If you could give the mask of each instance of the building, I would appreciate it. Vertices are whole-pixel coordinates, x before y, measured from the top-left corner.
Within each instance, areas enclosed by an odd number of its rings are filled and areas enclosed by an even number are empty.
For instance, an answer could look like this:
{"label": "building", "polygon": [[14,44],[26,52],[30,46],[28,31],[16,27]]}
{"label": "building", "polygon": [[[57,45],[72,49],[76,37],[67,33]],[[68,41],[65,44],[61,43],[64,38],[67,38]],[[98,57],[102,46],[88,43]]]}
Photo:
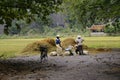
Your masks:
{"label": "building", "polygon": [[104,32],[105,25],[93,25],[88,29],[92,32]]}
{"label": "building", "polygon": [[90,31],[90,36],[106,36],[108,34],[104,33],[104,31],[105,25],[93,25],[89,28],[88,28]]}

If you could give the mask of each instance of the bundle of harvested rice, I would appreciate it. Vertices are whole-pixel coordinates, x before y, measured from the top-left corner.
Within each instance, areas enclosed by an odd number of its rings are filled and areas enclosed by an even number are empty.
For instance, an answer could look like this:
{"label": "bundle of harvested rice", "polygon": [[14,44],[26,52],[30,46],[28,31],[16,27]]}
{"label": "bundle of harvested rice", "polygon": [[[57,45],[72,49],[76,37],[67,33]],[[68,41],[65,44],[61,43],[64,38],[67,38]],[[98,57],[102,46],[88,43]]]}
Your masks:
{"label": "bundle of harvested rice", "polygon": [[48,52],[55,50],[56,48],[54,39],[49,39],[51,38],[47,39],[46,39],[38,41],[32,43],[27,45],[23,50],[21,53],[28,53],[35,52],[39,52],[41,46],[43,46],[47,48],[48,48]]}
{"label": "bundle of harvested rice", "polygon": [[43,40],[41,40],[47,42],[52,45],[55,46],[56,46],[55,41],[54,39],[48,38]]}
{"label": "bundle of harvested rice", "polygon": [[65,48],[66,48],[71,45],[71,46],[75,46],[76,42],[75,43],[75,39],[71,38],[68,38],[62,41],[62,47]]}
{"label": "bundle of harvested rice", "polygon": [[[73,46],[74,48],[76,44],[75,39],[71,38],[68,38],[62,41],[62,47],[64,48],[68,48],[68,46]],[[83,43],[83,48],[86,49],[88,49],[88,46],[84,44]]]}

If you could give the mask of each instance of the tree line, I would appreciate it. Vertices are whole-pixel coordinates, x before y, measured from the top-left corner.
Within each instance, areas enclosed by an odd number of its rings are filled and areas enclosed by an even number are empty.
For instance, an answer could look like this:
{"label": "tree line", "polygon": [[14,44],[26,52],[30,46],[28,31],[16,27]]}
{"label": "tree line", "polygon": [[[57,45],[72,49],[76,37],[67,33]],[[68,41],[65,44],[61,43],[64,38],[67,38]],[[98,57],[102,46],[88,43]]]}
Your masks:
{"label": "tree line", "polygon": [[[38,17],[42,19],[41,20],[45,22],[46,24],[47,20],[47,16],[51,13],[54,13],[58,11],[59,10],[59,6],[62,2],[62,0],[1,0],[0,3],[0,24],[7,24],[3,27],[5,27],[4,29],[4,33],[7,34],[9,34],[8,29],[10,27],[13,20],[22,20],[20,19],[27,21],[25,22],[30,23],[33,19],[34,21],[34,16],[36,13]],[[19,29],[20,28],[19,25],[16,24],[16,27]]]}
{"label": "tree line", "polygon": [[109,33],[114,32],[120,32],[120,0],[66,0],[64,5],[66,8],[65,7],[66,11],[65,11],[68,17],[68,21],[71,23],[71,27],[75,25],[75,24],[79,24],[81,25],[80,27],[82,28],[89,27],[94,24],[103,24],[107,26],[105,29],[106,29],[105,31]]}
{"label": "tree line", "polygon": [[[22,20],[26,22],[27,23],[29,23],[33,21],[37,21],[41,26],[41,22],[43,24],[48,24],[52,21],[49,20],[49,15],[57,12],[62,11],[63,14],[64,12],[66,23],[70,25],[68,26],[72,29],[76,29],[75,28],[83,30],[87,28],[85,27],[89,27],[94,24],[104,24],[106,25],[105,30],[105,32],[110,33],[119,33],[120,31],[120,0],[4,0],[0,1],[0,24],[6,24],[4,30],[4,32],[7,34],[9,34],[9,31],[8,31],[11,26],[13,21],[17,21],[15,22]],[[15,27],[19,30],[21,30],[21,28],[18,23],[15,23]]]}

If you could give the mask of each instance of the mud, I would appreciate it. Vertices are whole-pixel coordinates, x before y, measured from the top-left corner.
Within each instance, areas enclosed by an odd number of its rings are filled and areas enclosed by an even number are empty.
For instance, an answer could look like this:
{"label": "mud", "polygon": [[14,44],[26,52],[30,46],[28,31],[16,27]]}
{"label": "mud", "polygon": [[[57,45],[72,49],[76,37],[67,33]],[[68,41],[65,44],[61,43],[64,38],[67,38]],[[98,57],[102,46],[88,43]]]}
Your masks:
{"label": "mud", "polygon": [[41,64],[40,61],[39,55],[33,56],[28,56],[12,58],[4,60],[1,59],[0,62],[0,80],[120,80],[120,52],[118,51],[112,51],[110,52],[103,52],[99,54],[94,55],[90,54],[88,55],[84,55],[78,56],[80,55],[70,56],[56,56],[52,57],[50,56],[49,55],[48,60],[44,60],[43,64],[42,62]]}

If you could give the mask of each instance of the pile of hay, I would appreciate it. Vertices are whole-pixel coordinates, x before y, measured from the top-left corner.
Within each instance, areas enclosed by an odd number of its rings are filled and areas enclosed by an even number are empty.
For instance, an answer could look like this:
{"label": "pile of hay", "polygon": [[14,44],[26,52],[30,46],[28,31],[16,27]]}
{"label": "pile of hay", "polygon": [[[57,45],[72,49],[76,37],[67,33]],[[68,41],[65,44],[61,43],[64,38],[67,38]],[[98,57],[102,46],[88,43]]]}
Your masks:
{"label": "pile of hay", "polygon": [[[68,38],[62,41],[62,47],[65,48],[66,48],[71,45],[71,46],[75,47],[76,44],[75,39],[71,38]],[[84,49],[88,49],[88,46],[84,44],[83,47]]]}
{"label": "pile of hay", "polygon": [[46,42],[53,46],[56,46],[55,41],[54,39],[48,38],[40,41]]}
{"label": "pile of hay", "polygon": [[[46,38],[48,39],[45,39],[31,43],[26,46],[22,51],[21,53],[29,54],[32,53],[40,53],[40,51],[39,51],[41,46],[47,47],[48,48],[48,52],[56,51],[56,47],[55,40],[50,38]],[[61,46],[65,49],[69,47],[69,46],[73,46],[72,50],[76,49],[74,47],[76,44],[75,39],[71,38],[66,38],[68,39],[64,39],[61,44],[63,45]],[[85,47],[87,47],[86,45]]]}
{"label": "pile of hay", "polygon": [[21,53],[36,53],[37,52],[38,53],[39,52],[39,48],[40,46],[44,46],[48,48],[48,52],[56,50],[55,40],[50,38],[48,38],[43,40],[37,41],[27,45],[22,51]]}
{"label": "pile of hay", "polygon": [[75,46],[76,42],[75,43],[75,39],[71,38],[68,38],[62,41],[62,46],[63,48],[67,48],[69,45],[74,46]]}
{"label": "pile of hay", "polygon": [[106,52],[112,50],[109,48],[97,48],[96,51],[102,52]]}

